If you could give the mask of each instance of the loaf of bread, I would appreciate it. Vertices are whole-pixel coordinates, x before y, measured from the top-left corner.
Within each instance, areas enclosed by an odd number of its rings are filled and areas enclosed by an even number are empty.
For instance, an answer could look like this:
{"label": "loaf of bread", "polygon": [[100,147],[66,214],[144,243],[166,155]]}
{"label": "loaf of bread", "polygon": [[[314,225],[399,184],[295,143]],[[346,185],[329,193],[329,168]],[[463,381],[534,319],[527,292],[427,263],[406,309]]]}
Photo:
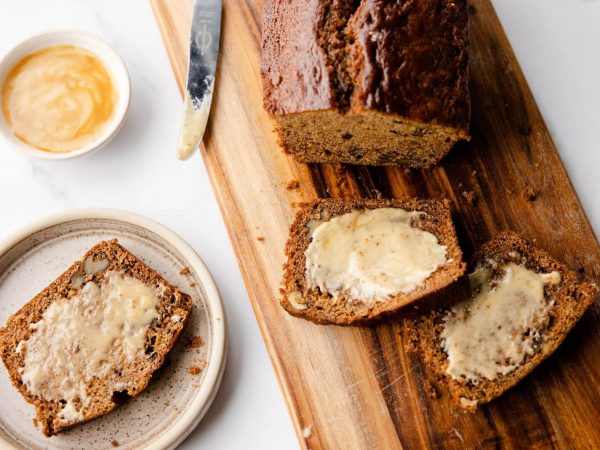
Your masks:
{"label": "loaf of bread", "polygon": [[421,354],[437,381],[446,387],[456,405],[465,409],[472,409],[497,397],[517,383],[554,352],[577,321],[593,302],[597,294],[597,287],[581,280],[578,275],[544,251],[537,248],[518,234],[511,232],[503,232],[483,246],[477,254],[475,271],[469,276],[473,291],[472,296],[450,308],[431,312],[414,321],[405,321],[413,347]]}
{"label": "loaf of bread", "polygon": [[266,0],[264,8],[261,69],[265,108],[274,117],[281,144],[285,150],[304,162],[325,162],[376,165],[402,165],[420,168],[432,166],[440,161],[457,141],[469,139],[468,129],[470,110],[468,87],[468,6],[466,0]]}
{"label": "loaf of bread", "polygon": [[44,434],[51,436],[74,426],[110,412],[128,397],[134,397],[146,388],[153,374],[162,364],[184,328],[192,308],[191,298],[169,283],[115,241],[100,242],[41,292],[8,319],[6,327],[0,329],[0,354],[13,383],[27,401],[35,405]]}
{"label": "loaf of bread", "polygon": [[343,325],[367,323],[398,312],[409,315],[434,307],[448,304],[467,295],[468,287],[463,276],[465,269],[451,217],[449,200],[337,200],[329,199],[315,201],[304,206],[298,213],[291,227],[286,249],[287,262],[284,266],[281,305],[290,314],[318,323]]}

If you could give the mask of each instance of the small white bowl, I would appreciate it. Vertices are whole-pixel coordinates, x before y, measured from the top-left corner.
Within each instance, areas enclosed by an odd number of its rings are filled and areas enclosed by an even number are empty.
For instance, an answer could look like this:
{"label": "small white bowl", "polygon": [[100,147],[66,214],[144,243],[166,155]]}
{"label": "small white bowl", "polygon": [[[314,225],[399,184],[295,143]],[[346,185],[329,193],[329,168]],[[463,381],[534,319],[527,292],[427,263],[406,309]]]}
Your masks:
{"label": "small white bowl", "polygon": [[[36,35],[22,42],[6,54],[0,61],[0,87],[2,86],[10,70],[24,57],[42,48],[58,45],[74,45],[88,50],[95,54],[104,64],[111,76],[117,92],[118,98],[112,118],[103,133],[94,141],[79,149],[64,153],[56,153],[45,151],[29,146],[14,135],[5,120],[4,115],[0,110],[0,137],[9,146],[28,156],[48,160],[60,160],[73,158],[96,151],[106,144],[116,135],[123,123],[129,106],[131,89],[129,75],[124,62],[113,48],[103,40],[89,33],[78,31],[55,31]],[[0,103],[2,94],[0,90]]]}

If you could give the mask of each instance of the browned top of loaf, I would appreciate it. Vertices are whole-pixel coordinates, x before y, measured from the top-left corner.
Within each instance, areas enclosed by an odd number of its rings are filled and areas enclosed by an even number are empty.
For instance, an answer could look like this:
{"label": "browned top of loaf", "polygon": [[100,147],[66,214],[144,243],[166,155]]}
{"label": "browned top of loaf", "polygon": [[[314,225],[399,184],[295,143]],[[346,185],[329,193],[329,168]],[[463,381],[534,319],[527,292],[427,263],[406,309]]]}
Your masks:
{"label": "browned top of loaf", "polygon": [[[0,328],[0,351],[2,359],[8,371],[12,382],[28,402],[34,404],[44,433],[49,436],[112,411],[128,396],[135,396],[145,389],[154,371],[162,365],[167,354],[174,345],[185,325],[192,308],[192,298],[181,292],[114,240],[100,242],[88,251],[81,260],[76,262],[53,282],[9,318],[5,328]],[[24,354],[15,351],[19,341],[27,340],[33,332],[30,325],[39,321],[50,304],[62,299],[70,299],[81,291],[81,283],[74,281],[83,276],[83,284],[92,281],[100,283],[106,272],[113,270],[121,272],[150,286],[165,286],[164,292],[159,297],[158,311],[159,315],[158,321],[150,326],[146,336],[146,350],[143,357],[130,363],[126,361],[105,379],[94,378],[88,385],[88,395],[93,399],[90,405],[83,410],[84,420],[80,422],[59,423],[58,414],[63,406],[58,402],[48,401],[30,394],[22,382],[18,371],[24,364]],[[106,269],[93,275],[85,274],[84,262],[88,257],[96,260],[107,259],[109,263]],[[128,385],[122,392],[113,392],[109,385],[117,382],[124,382]],[[181,321],[170,320],[175,315],[181,316]]]}
{"label": "browned top of loaf", "polygon": [[475,256],[477,267],[486,267],[494,272],[493,261],[497,262],[499,267],[510,262],[522,265],[529,269],[539,273],[560,272],[562,281],[557,285],[548,284],[545,288],[545,296],[554,302],[550,315],[550,320],[547,327],[541,331],[541,340],[534,354],[526,357],[522,365],[508,374],[493,380],[483,378],[477,383],[455,380],[446,374],[447,357],[443,349],[440,335],[443,329],[443,318],[446,311],[436,311],[407,326],[413,335],[413,343],[419,350],[439,381],[448,386],[451,396],[458,406],[471,410],[477,407],[467,402],[461,403],[460,399],[475,400],[480,404],[488,402],[516,384],[556,350],[566,335],[593,302],[597,294],[597,287],[584,281],[574,272],[544,251],[537,248],[517,233],[508,231],[500,233],[482,247]]}
{"label": "browned top of loaf", "polygon": [[351,111],[374,110],[396,114],[409,119],[451,126],[467,131],[470,111],[468,88],[468,13],[466,0],[360,0],[266,0],[264,8],[261,74],[263,82],[265,108],[274,115],[326,109],[338,109]]}
{"label": "browned top of loaf", "polygon": [[[466,294],[465,283],[455,283],[464,275],[466,265],[462,261],[462,253],[457,241],[454,227],[452,223],[449,201],[436,199],[426,200],[413,199],[399,200],[346,200],[320,199],[307,204],[298,212],[291,228],[285,251],[287,259],[284,269],[281,304],[290,314],[319,323],[331,323],[345,325],[371,322],[385,316],[409,309],[413,312],[436,305],[449,304]],[[391,296],[384,301],[368,302],[342,300],[335,303],[331,295],[309,287],[306,283],[305,274],[306,258],[305,253],[311,240],[307,224],[312,220],[326,220],[359,209],[375,209],[384,207],[401,208],[409,211],[422,210],[426,215],[414,221],[414,226],[434,234],[442,245],[447,246],[447,263],[435,272],[424,282],[423,286],[409,293]],[[293,304],[301,302],[301,310]],[[290,295],[294,296],[290,302]]]}

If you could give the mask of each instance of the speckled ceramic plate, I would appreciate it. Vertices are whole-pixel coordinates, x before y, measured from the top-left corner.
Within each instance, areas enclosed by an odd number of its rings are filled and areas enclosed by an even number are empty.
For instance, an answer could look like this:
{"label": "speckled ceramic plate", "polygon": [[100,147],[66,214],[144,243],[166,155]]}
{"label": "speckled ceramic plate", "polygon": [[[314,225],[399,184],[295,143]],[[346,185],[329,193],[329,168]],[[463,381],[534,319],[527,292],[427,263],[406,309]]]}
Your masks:
{"label": "speckled ceramic plate", "polygon": [[[193,297],[194,305],[190,320],[177,345],[170,354],[168,363],[156,373],[147,390],[137,397],[131,399],[114,412],[51,438],[46,438],[34,423],[35,407],[26,402],[11,384],[5,368],[0,366],[0,448],[53,449],[112,449],[116,446],[121,449],[163,449],[176,447],[197,425],[211,404],[221,380],[226,358],[226,325],[221,299],[209,272],[197,254],[177,235],[163,226],[144,217],[122,211],[102,209],[89,209],[73,211],[47,217],[24,229],[0,243],[0,323],[5,324],[8,317],[69,267],[72,262],[82,257],[86,250],[99,241],[117,238],[121,244],[159,273],[168,281]],[[189,343],[196,335],[202,339],[203,345],[197,348]],[[192,367],[202,368],[198,374],[189,373]],[[185,266],[191,272],[186,275],[179,274]]]}

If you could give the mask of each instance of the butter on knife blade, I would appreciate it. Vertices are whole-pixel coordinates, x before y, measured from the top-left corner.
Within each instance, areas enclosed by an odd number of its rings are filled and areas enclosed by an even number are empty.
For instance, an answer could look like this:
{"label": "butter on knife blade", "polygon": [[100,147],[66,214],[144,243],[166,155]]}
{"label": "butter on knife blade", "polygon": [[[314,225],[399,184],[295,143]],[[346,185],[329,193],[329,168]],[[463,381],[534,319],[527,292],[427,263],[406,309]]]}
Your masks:
{"label": "butter on knife blade", "polygon": [[222,8],[222,0],[196,0],[194,4],[192,23],[190,34],[190,52],[188,68],[188,76],[184,100],[184,109],[183,122],[177,152],[177,157],[182,160],[188,159],[200,144],[207,125],[215,82],[215,78],[219,46]]}
{"label": "butter on knife blade", "polygon": [[184,101],[184,112],[183,125],[180,134],[179,143],[177,151],[177,157],[181,160],[186,160],[193,154],[200,144],[205,129],[207,124],[210,110],[210,98],[197,107],[194,106],[192,99],[186,90]]}

